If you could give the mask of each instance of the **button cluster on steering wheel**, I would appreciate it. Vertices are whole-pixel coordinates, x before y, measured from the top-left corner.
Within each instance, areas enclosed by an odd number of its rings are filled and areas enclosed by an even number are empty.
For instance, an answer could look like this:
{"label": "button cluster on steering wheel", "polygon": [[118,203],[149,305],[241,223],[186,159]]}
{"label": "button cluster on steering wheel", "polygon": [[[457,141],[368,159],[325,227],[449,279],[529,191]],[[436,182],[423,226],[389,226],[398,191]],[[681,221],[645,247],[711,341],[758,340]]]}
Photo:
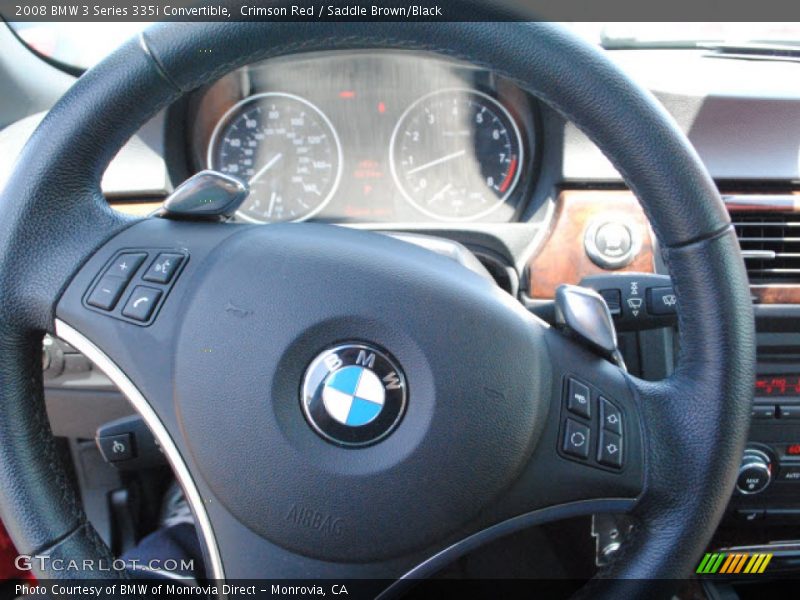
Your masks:
{"label": "button cluster on steering wheel", "polygon": [[574,377],[566,377],[564,383],[564,398],[562,410],[562,421],[559,451],[563,457],[596,467],[617,470],[621,470],[623,466],[623,437],[624,425],[622,411],[612,402],[598,391]]}
{"label": "button cluster on steering wheel", "polygon": [[109,261],[88,290],[84,298],[84,306],[94,311],[138,325],[148,325],[152,322],[181,270],[189,258],[185,252],[176,250],[162,251],[147,249],[121,250]]}

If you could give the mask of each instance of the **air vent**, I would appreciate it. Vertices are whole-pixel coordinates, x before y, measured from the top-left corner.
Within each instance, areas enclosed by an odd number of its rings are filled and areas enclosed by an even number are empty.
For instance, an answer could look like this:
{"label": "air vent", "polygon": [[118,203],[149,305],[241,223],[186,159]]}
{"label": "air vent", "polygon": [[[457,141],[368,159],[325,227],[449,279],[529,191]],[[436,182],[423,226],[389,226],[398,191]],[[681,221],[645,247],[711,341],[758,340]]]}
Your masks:
{"label": "air vent", "polygon": [[764,213],[747,211],[731,215],[740,244],[750,280],[754,284],[787,283],[800,283],[800,213]]}

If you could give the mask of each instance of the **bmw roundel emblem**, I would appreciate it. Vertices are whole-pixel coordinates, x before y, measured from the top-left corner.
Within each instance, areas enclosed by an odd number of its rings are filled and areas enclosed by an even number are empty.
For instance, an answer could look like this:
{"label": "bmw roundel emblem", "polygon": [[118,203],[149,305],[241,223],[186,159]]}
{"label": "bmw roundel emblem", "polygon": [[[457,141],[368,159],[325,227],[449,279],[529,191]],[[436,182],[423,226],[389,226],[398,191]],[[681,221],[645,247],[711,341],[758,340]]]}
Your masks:
{"label": "bmw roundel emblem", "polygon": [[329,441],[342,446],[363,446],[375,443],[389,434],[401,420],[405,409],[407,394],[405,376],[394,358],[385,351],[363,343],[340,344],[323,352],[312,361],[306,371],[302,392],[302,408],[307,419],[316,432]]}

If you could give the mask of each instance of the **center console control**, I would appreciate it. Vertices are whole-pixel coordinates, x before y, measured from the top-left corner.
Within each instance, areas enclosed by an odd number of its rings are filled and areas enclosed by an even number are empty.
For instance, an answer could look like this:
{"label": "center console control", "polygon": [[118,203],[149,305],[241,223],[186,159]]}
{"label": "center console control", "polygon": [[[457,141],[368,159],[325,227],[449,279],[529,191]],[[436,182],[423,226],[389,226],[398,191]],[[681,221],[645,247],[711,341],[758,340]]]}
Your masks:
{"label": "center console control", "polygon": [[739,493],[747,495],[752,494],[757,494],[765,490],[772,480],[772,466],[770,457],[763,451],[753,448],[749,448],[745,451],[736,484],[736,488]]}
{"label": "center console control", "polygon": [[773,418],[769,421],[754,419],[749,443],[742,458],[731,503],[731,512],[738,520],[766,525],[790,523],[800,525],[800,430],[797,422]]}

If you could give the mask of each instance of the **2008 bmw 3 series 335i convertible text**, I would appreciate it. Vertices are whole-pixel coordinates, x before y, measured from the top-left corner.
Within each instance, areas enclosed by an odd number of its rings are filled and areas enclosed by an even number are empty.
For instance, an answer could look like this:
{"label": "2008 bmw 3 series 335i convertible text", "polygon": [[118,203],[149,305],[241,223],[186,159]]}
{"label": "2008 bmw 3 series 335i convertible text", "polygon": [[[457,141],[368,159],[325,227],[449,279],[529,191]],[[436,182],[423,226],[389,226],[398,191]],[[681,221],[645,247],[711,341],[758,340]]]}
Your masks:
{"label": "2008 bmw 3 series 335i convertible text", "polygon": [[0,593],[3,597],[390,598],[660,598],[686,600],[786,597],[800,559],[800,68],[800,25],[788,0],[724,7],[704,1],[657,7],[614,0],[603,3],[451,0],[440,2],[198,2],[93,4],[47,0],[33,5],[0,0],[0,449]]}

